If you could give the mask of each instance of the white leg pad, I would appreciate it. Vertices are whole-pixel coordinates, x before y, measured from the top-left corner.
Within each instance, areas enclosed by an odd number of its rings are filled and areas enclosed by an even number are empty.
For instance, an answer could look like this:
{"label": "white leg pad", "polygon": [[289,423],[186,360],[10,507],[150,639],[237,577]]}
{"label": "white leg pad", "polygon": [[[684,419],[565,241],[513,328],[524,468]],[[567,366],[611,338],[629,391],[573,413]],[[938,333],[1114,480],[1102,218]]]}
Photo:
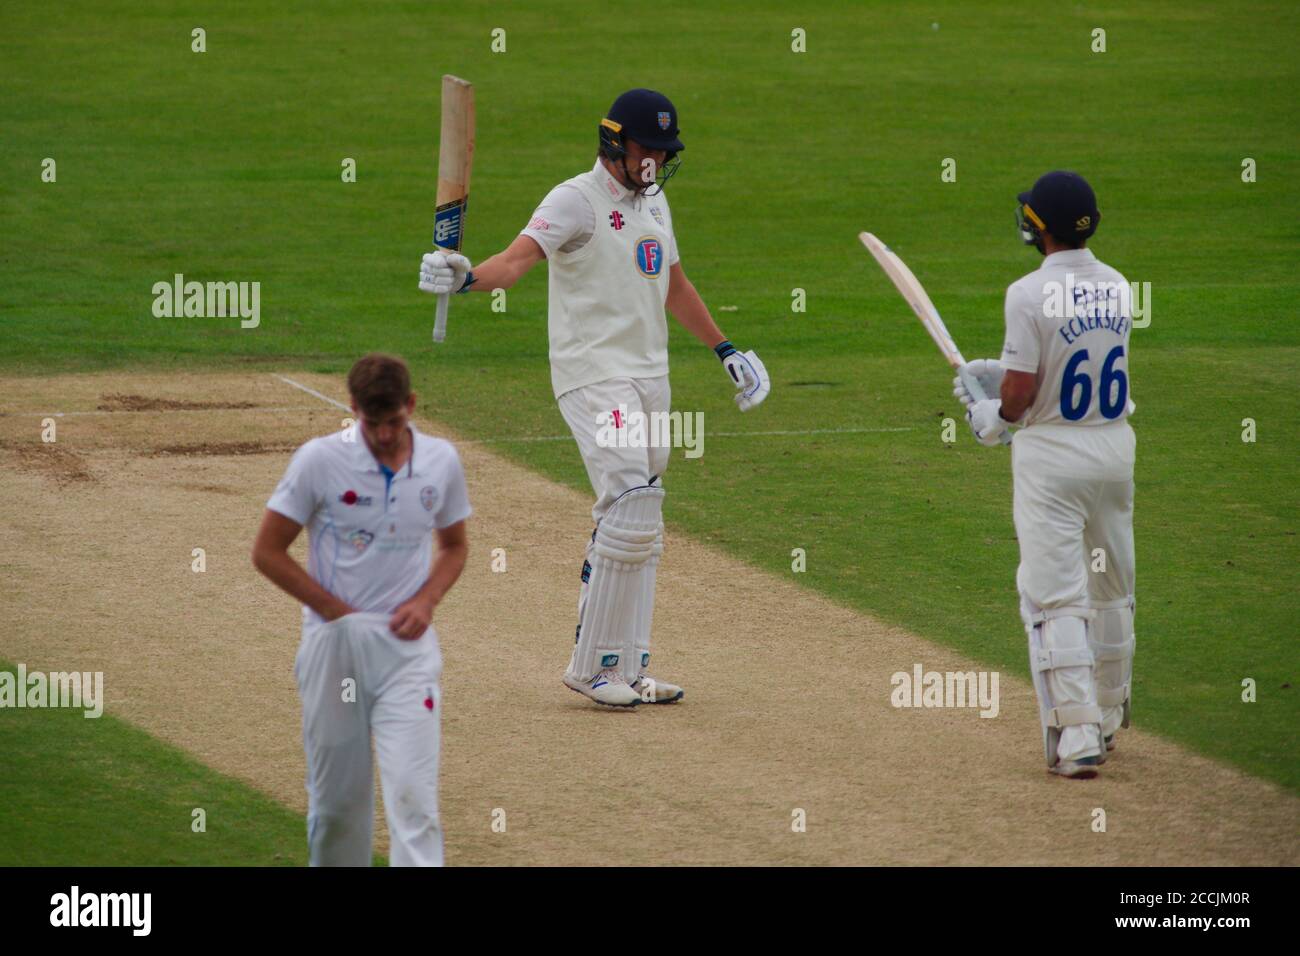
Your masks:
{"label": "white leg pad", "polygon": [[1091,610],[1083,607],[1063,607],[1039,612],[1031,616],[1028,622],[1029,654],[1032,678],[1038,698],[1047,766],[1053,767],[1062,759],[1071,760],[1100,755],[1102,711],[1097,702],[1093,672],[1094,662],[1088,639]]}
{"label": "white leg pad", "polygon": [[633,618],[634,627],[630,633],[633,642],[625,648],[622,664],[622,677],[632,684],[648,666],[655,595],[657,568],[663,548],[663,527],[661,523],[655,538],[651,555],[646,562],[645,570],[638,576],[640,583],[636,609]]}
{"label": "white leg pad", "polygon": [[1122,727],[1127,728],[1130,724],[1132,665],[1135,649],[1134,621],[1135,599],[1132,595],[1117,601],[1092,603],[1098,615],[1088,637],[1095,661],[1094,671],[1098,701],[1103,713],[1102,730],[1104,736],[1110,736]]}
{"label": "white leg pad", "polygon": [[591,569],[581,610],[576,646],[569,670],[570,675],[581,680],[589,680],[605,668],[616,667],[626,672],[628,664],[625,658],[634,657],[640,629],[649,630],[649,614],[652,609],[654,569],[657,558],[656,543],[660,536],[663,488],[643,486],[625,492],[612,503],[597,527],[591,560]]}

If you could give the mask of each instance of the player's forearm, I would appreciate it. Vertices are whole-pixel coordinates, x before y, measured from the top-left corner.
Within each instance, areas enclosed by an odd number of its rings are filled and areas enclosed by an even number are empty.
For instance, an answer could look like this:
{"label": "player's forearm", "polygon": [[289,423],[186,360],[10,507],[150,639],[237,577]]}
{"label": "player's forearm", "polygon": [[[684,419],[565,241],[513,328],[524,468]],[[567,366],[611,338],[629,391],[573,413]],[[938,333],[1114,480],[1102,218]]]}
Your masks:
{"label": "player's forearm", "polygon": [[519,254],[516,245],[512,246],[474,266],[472,270],[475,282],[470,287],[469,292],[490,292],[496,289],[509,289],[535,264],[533,259]]}
{"label": "player's forearm", "polygon": [[332,620],[352,611],[345,603],[321,587],[291,555],[284,551],[254,551],[253,563],[262,574],[287,593],[308,606],[326,620]]}
{"label": "player's forearm", "polygon": [[429,602],[431,606],[436,607],[450,590],[461,574],[466,563],[468,552],[468,544],[456,544],[442,547],[438,549],[429,577],[416,596]]}
{"label": "player's forearm", "polygon": [[683,278],[683,286],[668,297],[667,307],[677,321],[705,345],[712,348],[727,339],[715,323],[693,284]]}
{"label": "player's forearm", "polygon": [[1003,377],[1000,389],[1001,406],[999,413],[1006,422],[1020,421],[1037,396],[1037,383],[1034,376],[1009,370]]}

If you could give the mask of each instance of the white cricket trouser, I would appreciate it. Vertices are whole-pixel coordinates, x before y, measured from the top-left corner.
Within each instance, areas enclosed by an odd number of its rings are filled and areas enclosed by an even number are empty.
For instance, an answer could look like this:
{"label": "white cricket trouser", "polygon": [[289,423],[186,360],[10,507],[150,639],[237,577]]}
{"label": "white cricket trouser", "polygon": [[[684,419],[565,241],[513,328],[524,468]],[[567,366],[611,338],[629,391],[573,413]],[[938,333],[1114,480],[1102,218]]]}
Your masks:
{"label": "white cricket trouser", "polygon": [[647,485],[652,476],[660,476],[660,485],[671,454],[671,447],[601,447],[597,442],[599,415],[623,408],[629,414],[640,412],[648,416],[656,412],[668,413],[670,406],[669,381],[667,375],[654,378],[615,378],[568,391],[558,398],[559,407],[576,440],[596,497],[592,511],[593,521],[598,523],[612,502],[621,494],[635,487]]}
{"label": "white cricket trouser", "polygon": [[[596,498],[592,510],[593,523],[598,524],[616,498],[633,488],[647,485],[652,477],[656,478],[656,485],[662,487],[672,447],[620,447],[599,445],[597,439],[602,414],[617,410],[630,414],[639,412],[649,416],[655,412],[667,413],[670,409],[670,391],[668,375],[652,378],[615,378],[571,390],[558,397],[559,408],[576,440]],[[578,620],[581,626],[588,592],[588,581],[595,544],[594,535],[587,543],[577,607]],[[654,432],[647,426],[646,437],[650,438]],[[623,661],[630,669],[636,661]]]}
{"label": "white cricket trouser", "polygon": [[374,799],[371,735],[378,753],[386,818],[390,834],[392,866],[442,866],[443,842],[438,810],[441,698],[439,685],[441,656],[432,626],[418,640],[401,640],[388,629],[389,614],[354,613],[305,631],[295,661],[295,675],[303,707],[303,736],[307,767],[309,860],[311,866],[367,866],[371,864]]}
{"label": "white cricket trouser", "polygon": [[[1034,425],[1016,432],[1012,446],[1015,526],[1021,552],[1017,580],[1025,626],[1032,629],[1035,614],[1062,608],[1085,608],[1130,597],[1136,592],[1132,522],[1136,436],[1126,421],[1104,426]],[[1093,673],[1087,667],[1063,667],[1047,673],[1047,685],[1054,707],[1063,704],[1097,704]],[[1062,761],[1100,754],[1101,743],[1096,725],[1063,727],[1058,752]],[[1104,560],[1104,571],[1090,571],[1091,566]]]}

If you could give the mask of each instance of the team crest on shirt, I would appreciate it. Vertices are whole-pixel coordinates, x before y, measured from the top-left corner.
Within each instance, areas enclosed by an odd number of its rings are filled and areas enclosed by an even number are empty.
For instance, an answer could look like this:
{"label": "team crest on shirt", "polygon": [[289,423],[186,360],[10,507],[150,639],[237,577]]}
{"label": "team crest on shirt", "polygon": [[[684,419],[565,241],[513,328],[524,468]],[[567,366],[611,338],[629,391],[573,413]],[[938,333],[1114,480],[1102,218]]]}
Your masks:
{"label": "team crest on shirt", "polygon": [[661,209],[656,206],[652,206],[649,211],[653,217],[660,226],[665,226],[665,221]]}
{"label": "team crest on shirt", "polygon": [[431,512],[434,508],[437,502],[437,489],[432,485],[423,487],[420,491],[420,501],[425,510]]}
{"label": "team crest on shirt", "polygon": [[636,265],[641,274],[650,278],[656,278],[662,273],[663,263],[663,248],[661,242],[653,236],[639,238],[636,244],[635,251]]}
{"label": "team crest on shirt", "polygon": [[350,535],[349,540],[358,554],[363,553],[374,539],[374,534],[364,530],[357,530]]}

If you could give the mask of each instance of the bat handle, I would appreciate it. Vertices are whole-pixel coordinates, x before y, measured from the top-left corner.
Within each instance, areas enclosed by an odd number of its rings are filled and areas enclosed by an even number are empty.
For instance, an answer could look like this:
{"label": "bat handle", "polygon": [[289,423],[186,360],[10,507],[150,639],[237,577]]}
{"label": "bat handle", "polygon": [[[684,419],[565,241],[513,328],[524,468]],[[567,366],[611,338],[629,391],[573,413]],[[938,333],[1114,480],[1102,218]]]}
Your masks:
{"label": "bat handle", "polygon": [[449,294],[438,294],[437,301],[435,322],[432,335],[433,341],[437,343],[443,342],[446,336],[446,327],[449,303]]}

